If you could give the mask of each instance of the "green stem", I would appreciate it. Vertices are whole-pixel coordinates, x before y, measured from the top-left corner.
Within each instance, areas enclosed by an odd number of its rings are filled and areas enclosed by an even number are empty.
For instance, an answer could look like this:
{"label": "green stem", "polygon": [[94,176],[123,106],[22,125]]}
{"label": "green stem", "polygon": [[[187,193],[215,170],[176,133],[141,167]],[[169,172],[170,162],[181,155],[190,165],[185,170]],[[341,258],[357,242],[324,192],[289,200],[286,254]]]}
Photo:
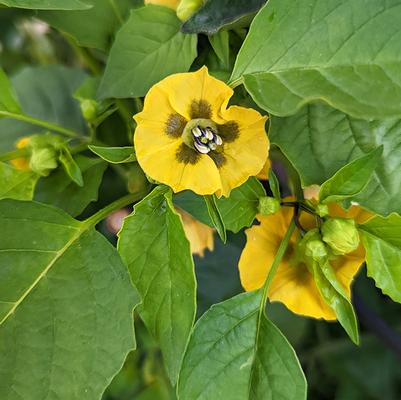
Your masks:
{"label": "green stem", "polygon": [[119,9],[116,3],[115,4],[115,0],[109,0],[109,2],[118,20],[121,25],[124,23],[124,19],[123,19]]}
{"label": "green stem", "polygon": [[289,244],[290,240],[295,228],[295,222],[293,218],[282,241],[276,254],[276,255],[265,282],[263,288],[262,300],[260,308],[260,316],[266,305],[268,289],[271,283],[284,256]]}
{"label": "green stem", "polygon": [[25,149],[17,149],[0,155],[0,161],[7,161],[23,157],[28,155],[28,151]]}
{"label": "green stem", "polygon": [[115,211],[125,207],[129,205],[142,199],[148,192],[148,190],[144,190],[139,192],[129,194],[113,202],[97,212],[93,215],[85,220],[84,223],[86,226],[88,228],[96,225],[110,214]]}
{"label": "green stem", "polygon": [[75,138],[81,136],[81,134],[67,128],[62,127],[56,124],[51,123],[47,121],[41,120],[27,115],[8,112],[6,111],[0,111],[0,116],[2,116],[29,123],[35,125],[54,131],[66,136]]}

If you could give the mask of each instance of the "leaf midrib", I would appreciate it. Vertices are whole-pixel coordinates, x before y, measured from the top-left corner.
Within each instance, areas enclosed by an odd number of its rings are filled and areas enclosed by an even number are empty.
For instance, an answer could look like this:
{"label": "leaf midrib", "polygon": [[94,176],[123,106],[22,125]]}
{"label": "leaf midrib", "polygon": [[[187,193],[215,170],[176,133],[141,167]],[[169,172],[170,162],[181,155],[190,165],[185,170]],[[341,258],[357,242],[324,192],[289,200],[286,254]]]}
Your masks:
{"label": "leaf midrib", "polygon": [[[89,230],[89,225],[85,224],[81,224],[81,227],[77,231],[56,254],[54,258],[38,276],[33,282],[25,291],[19,299],[15,303],[14,301],[14,306],[10,309],[0,322],[1,327],[7,320],[16,310],[19,306],[32,291],[42,279],[46,276],[49,271],[54,265],[66,252],[81,236],[88,228]],[[63,226],[69,227],[67,224]]]}

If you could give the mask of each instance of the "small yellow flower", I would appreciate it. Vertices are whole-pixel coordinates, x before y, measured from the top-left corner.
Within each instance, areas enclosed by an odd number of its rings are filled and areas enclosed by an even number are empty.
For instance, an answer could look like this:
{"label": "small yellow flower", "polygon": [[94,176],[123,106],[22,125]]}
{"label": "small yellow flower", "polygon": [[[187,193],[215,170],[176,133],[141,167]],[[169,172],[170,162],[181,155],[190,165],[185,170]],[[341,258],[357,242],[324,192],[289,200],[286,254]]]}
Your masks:
{"label": "small yellow flower", "polygon": [[182,221],[185,234],[190,244],[192,254],[199,255],[200,257],[204,257],[204,252],[207,248],[210,252],[214,250],[214,229],[200,222],[194,218],[188,213],[181,209],[177,208],[177,212],[181,215]]}
{"label": "small yellow flower", "polygon": [[177,7],[180,2],[180,0],[145,0],[145,5],[150,4],[163,6],[176,10]]}
{"label": "small yellow flower", "polygon": [[[325,303],[319,292],[312,275],[304,264],[295,262],[294,253],[298,235],[294,232],[285,256],[277,271],[270,286],[268,294],[271,301],[278,301],[284,303],[286,307],[295,313],[302,315],[329,320],[336,319],[334,311]],[[266,216],[258,216],[260,224],[252,227],[246,231],[247,241],[239,262],[240,275],[242,286],[248,291],[254,290],[263,286],[280,244],[287,230],[293,216],[292,208],[283,207],[277,214]],[[350,296],[350,286],[354,277],[358,271],[365,258],[364,248],[360,244],[358,249],[351,253],[338,257],[331,261],[332,266],[339,281]],[[359,223],[365,222],[372,215],[358,207],[352,207],[347,213],[336,204],[330,204],[330,216],[344,218],[353,218]],[[314,227],[314,216],[302,212],[300,219],[302,226],[309,229]]]}
{"label": "small yellow flower", "polygon": [[264,128],[267,117],[261,116],[256,110],[235,106],[227,107],[228,102],[234,91],[223,82],[209,76],[206,66],[196,72],[173,74],[152,87],[145,98],[143,111],[133,117],[137,123],[134,141],[137,159],[145,173],[155,180],[170,186],[176,192],[189,189],[200,195],[229,196],[231,190],[245,182],[250,177],[259,173],[267,159],[269,144]]}
{"label": "small yellow flower", "polygon": [[[17,158],[10,161],[13,166],[17,169],[19,170],[26,171],[30,170],[30,163],[29,158],[21,157]],[[22,149],[26,147],[30,140],[30,137],[21,137],[16,143],[16,148],[18,149]]]}

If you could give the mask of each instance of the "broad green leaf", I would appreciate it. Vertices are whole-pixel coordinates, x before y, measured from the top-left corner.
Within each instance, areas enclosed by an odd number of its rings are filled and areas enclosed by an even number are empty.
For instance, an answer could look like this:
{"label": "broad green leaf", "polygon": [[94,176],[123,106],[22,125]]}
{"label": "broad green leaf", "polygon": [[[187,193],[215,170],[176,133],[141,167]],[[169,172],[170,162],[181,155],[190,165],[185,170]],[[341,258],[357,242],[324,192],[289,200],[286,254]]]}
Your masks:
{"label": "broad green leaf", "polygon": [[183,32],[192,33],[204,33],[210,35],[216,33],[223,27],[234,23],[244,17],[249,16],[258,11],[267,0],[249,0],[245,1],[241,0],[208,0],[204,6],[187,21],[183,24],[182,29]]}
{"label": "broad green leaf", "polygon": [[[250,177],[248,181],[239,187],[233,190],[228,198],[215,199],[217,205],[226,229],[235,233],[239,232],[242,228],[251,226],[258,211],[259,198],[266,195],[264,188],[256,178]],[[204,202],[201,197],[188,190],[179,194],[174,197],[174,202],[197,219],[206,224],[213,226]]]}
{"label": "broad green leaf", "polygon": [[247,37],[239,53],[232,76],[233,81],[243,79],[245,86],[257,104],[274,115],[284,116],[293,114],[306,103],[315,100],[323,100],[334,107],[354,116],[368,119],[396,117],[401,117],[401,32],[398,28],[401,24],[401,3],[397,0],[270,0],[254,19]]}
{"label": "broad green leaf", "polygon": [[86,3],[82,1],[76,0],[0,0],[0,4],[3,4],[9,7],[24,8],[28,9],[49,10],[83,10],[92,7]]}
{"label": "broad green leaf", "polygon": [[0,199],[8,198],[20,200],[31,200],[33,196],[34,189],[39,176],[34,173],[30,171],[21,171],[5,163],[0,162]]}
{"label": "broad green leaf", "polygon": [[134,212],[124,220],[123,226],[119,234],[118,249],[130,271],[132,280],[136,286],[142,298],[142,303],[139,312],[148,329],[160,345],[168,374],[174,385],[177,379],[183,356],[195,317],[195,291],[196,285],[193,262],[188,242],[185,235],[179,215],[175,212],[171,198],[171,194],[165,187],[159,186],[149,195],[134,207]]}
{"label": "broad green leaf", "polygon": [[[72,98],[72,94],[85,78],[86,76],[82,70],[63,67],[64,66],[48,66],[44,67],[28,67],[23,69],[12,78],[12,82],[21,104],[21,108],[25,114],[69,128],[79,133],[85,134],[87,129],[86,124],[82,117],[78,101]],[[5,118],[0,120],[0,152],[3,152],[12,150],[18,138],[42,132],[45,129],[23,122]]]}
{"label": "broad green leaf", "polygon": [[224,244],[227,240],[226,229],[221,213],[217,204],[217,198],[213,195],[209,195],[207,196],[203,196],[205,201],[209,216],[212,223],[220,237]]}
{"label": "broad green leaf", "polygon": [[139,297],[131,284],[128,272],[114,247],[88,223],[76,221],[59,209],[37,203],[2,199],[0,203],[0,304],[0,399],[42,400],[46,398],[75,400],[88,399],[99,399],[112,378],[121,367],[128,352],[135,347],[132,310],[139,303]]}
{"label": "broad green leaf", "polygon": [[113,35],[124,22],[128,15],[130,9],[140,2],[136,0],[85,0],[85,3],[93,7],[87,10],[73,11],[45,11],[39,12],[38,16],[57,29],[70,35],[82,46],[105,50],[109,48],[113,40]]}
{"label": "broad green leaf", "polygon": [[401,303],[401,217],[396,214],[392,214],[386,218],[378,216],[359,226],[363,233],[362,237],[364,246],[366,251],[366,259],[368,275],[373,278],[376,284],[385,294],[389,296],[395,301]]}
{"label": "broad green leaf", "polygon": [[83,186],[81,187],[71,180],[71,179],[62,168],[58,168],[56,171],[52,172],[50,176],[40,179],[36,187],[35,194],[35,200],[56,206],[64,210],[73,216],[79,216],[90,203],[98,199],[98,190],[105,170],[108,165],[103,161],[98,159],[81,156],[76,156],[75,161],[82,172],[83,180]]}
{"label": "broad green leaf", "polygon": [[338,171],[330,179],[323,183],[319,192],[319,198],[321,203],[326,204],[330,202],[338,202],[348,198],[353,197],[360,193],[368,184],[376,168],[383,151],[383,147],[381,146],[366,155],[351,162],[343,167]]}
{"label": "broad green leaf", "polygon": [[14,93],[10,81],[4,72],[0,67],[0,117],[2,117],[1,112],[3,111],[15,113],[19,113],[21,112],[19,104],[17,99]]}
{"label": "broad green leaf", "polygon": [[295,353],[288,342],[281,333],[264,315],[259,313],[262,291],[256,291],[239,295],[219,304],[213,306],[197,322],[190,340],[181,371],[178,386],[178,395],[181,400],[223,399],[238,400],[250,399],[261,400],[306,400],[306,382]]}
{"label": "broad green leaf", "polygon": [[83,180],[82,173],[79,167],[73,158],[67,146],[62,146],[60,150],[59,160],[67,174],[78,186],[83,187]]}
{"label": "broad green leaf", "polygon": [[105,147],[92,145],[88,145],[89,149],[94,153],[106,161],[115,164],[124,163],[136,161],[136,157],[134,152],[134,148],[132,146],[122,147]]}
{"label": "broad green leaf", "polygon": [[359,339],[358,326],[357,321],[353,307],[343,288],[337,279],[329,261],[327,260],[320,263],[314,262],[312,263],[314,279],[320,293],[326,302],[334,311],[338,320],[354,343],[359,344]]}
{"label": "broad green leaf", "polygon": [[175,73],[188,71],[197,54],[197,36],[184,34],[179,31],[181,24],[174,11],[169,8],[149,5],[145,7],[133,10],[129,19],[117,34],[116,39],[111,50],[103,79],[99,89],[99,94],[101,98],[112,97],[135,97],[144,96],[152,85],[169,75]]}
{"label": "broad green leaf", "polygon": [[224,69],[229,69],[230,65],[230,53],[229,32],[227,31],[223,30],[208,37],[211,45],[214,51],[221,62]]}
{"label": "broad green leaf", "polygon": [[374,120],[368,121],[353,118],[328,106],[320,104],[313,104],[306,107],[292,117],[282,118],[272,117],[269,135],[271,142],[279,146],[300,174],[303,186],[308,186],[314,184],[321,184],[331,177],[342,167],[350,162],[365,155],[383,144],[383,152],[376,169],[367,187],[352,200],[359,202],[362,206],[380,214],[386,215],[392,212],[401,213],[401,120]]}

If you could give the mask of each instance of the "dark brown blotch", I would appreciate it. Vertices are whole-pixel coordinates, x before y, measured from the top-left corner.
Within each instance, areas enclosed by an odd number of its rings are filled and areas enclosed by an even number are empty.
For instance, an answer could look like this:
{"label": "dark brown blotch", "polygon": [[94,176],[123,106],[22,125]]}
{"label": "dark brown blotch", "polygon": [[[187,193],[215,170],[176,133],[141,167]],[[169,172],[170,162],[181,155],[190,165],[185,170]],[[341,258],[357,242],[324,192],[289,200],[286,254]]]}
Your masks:
{"label": "dark brown blotch", "polygon": [[176,158],[178,162],[188,164],[196,164],[199,160],[201,156],[201,154],[196,151],[196,150],[189,147],[184,143],[182,143],[178,149],[176,153]]}
{"label": "dark brown blotch", "polygon": [[217,167],[220,168],[224,165],[226,161],[226,158],[223,153],[212,151],[207,154],[212,158],[212,159]]}
{"label": "dark brown blotch", "polygon": [[173,114],[170,114],[165,126],[165,133],[169,136],[175,138],[177,138],[181,136],[187,123],[186,119],[184,117],[177,113]]}
{"label": "dark brown blotch", "polygon": [[235,141],[239,136],[240,132],[238,123],[234,121],[228,121],[227,123],[220,125],[218,125],[218,133],[221,137],[223,140],[223,142],[229,143]]}
{"label": "dark brown blotch", "polygon": [[201,100],[193,100],[190,107],[190,115],[191,119],[203,118],[204,119],[211,119],[212,115],[212,109],[210,103],[204,100],[200,99]]}

